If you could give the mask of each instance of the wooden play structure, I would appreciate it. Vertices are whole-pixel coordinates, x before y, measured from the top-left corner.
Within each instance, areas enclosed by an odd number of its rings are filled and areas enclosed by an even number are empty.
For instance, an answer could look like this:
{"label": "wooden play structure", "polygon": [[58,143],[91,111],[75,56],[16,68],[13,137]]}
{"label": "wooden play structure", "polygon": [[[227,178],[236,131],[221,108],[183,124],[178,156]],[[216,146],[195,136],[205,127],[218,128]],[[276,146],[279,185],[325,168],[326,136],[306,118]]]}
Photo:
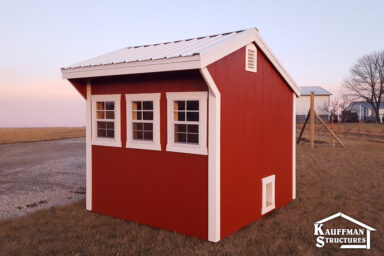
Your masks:
{"label": "wooden play structure", "polygon": [[[322,118],[318,115],[314,109],[314,94],[312,91],[310,99],[310,109],[308,113],[307,117],[300,132],[300,134],[297,140],[297,144],[299,144],[309,118],[310,122],[310,142],[311,148],[314,148],[315,126],[315,116],[318,120],[331,136],[331,138],[334,138],[338,143],[341,147],[345,147],[341,141],[336,135],[326,124]],[[332,145],[334,146],[333,139],[332,141]]]}

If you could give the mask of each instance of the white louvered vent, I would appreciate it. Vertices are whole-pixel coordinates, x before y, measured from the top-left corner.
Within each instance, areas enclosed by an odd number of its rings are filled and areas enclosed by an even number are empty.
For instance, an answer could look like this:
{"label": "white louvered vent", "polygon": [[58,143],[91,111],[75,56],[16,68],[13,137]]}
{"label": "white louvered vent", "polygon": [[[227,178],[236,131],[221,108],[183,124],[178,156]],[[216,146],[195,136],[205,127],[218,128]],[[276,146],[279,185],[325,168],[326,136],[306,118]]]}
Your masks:
{"label": "white louvered vent", "polygon": [[253,43],[246,45],[246,61],[245,59],[246,70],[252,72],[257,72],[257,51],[255,46]]}

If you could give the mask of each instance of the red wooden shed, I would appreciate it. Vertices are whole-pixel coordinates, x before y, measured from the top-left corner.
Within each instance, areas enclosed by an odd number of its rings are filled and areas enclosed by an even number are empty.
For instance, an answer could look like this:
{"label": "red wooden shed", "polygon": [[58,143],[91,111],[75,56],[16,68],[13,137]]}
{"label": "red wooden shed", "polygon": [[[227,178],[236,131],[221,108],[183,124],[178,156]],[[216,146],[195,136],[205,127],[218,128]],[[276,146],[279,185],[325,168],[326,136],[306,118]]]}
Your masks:
{"label": "red wooden shed", "polygon": [[86,98],[86,206],[88,210],[153,226],[216,242],[294,199],[296,195],[295,172],[295,97],[299,97],[299,89],[262,39],[256,28],[227,33],[157,44],[129,47],[75,64],[61,69],[63,78],[68,80]]}

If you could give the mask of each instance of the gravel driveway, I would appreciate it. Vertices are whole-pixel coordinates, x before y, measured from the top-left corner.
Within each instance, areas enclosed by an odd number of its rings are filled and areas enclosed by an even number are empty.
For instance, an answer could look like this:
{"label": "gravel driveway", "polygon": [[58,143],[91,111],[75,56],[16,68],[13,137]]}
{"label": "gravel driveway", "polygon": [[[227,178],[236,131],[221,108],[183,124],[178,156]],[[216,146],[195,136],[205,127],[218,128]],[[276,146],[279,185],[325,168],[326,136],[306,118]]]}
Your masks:
{"label": "gravel driveway", "polygon": [[48,208],[55,206],[68,204],[85,198],[85,138],[78,138],[74,139],[67,139],[35,142],[8,144],[0,144],[0,220],[16,217],[39,209]]}

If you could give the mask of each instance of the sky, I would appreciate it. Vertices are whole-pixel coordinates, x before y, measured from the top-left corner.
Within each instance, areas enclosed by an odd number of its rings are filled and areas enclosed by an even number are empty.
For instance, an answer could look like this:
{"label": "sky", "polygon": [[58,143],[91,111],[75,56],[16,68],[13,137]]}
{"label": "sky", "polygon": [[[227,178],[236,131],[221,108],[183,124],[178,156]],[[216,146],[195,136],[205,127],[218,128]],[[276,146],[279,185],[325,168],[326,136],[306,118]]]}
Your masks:
{"label": "sky", "polygon": [[297,1],[293,0],[271,1],[222,1],[180,1],[99,1],[95,0],[91,1],[14,1],[2,0],[0,4],[0,127],[81,126],[85,126],[85,101],[69,83],[61,78],[60,68],[93,57],[128,46],[156,43],[257,27],[261,35],[288,72],[300,86],[322,86],[336,95],[340,94],[340,88],[351,67],[359,57],[377,50],[384,50],[384,1],[379,0],[361,1]]}

